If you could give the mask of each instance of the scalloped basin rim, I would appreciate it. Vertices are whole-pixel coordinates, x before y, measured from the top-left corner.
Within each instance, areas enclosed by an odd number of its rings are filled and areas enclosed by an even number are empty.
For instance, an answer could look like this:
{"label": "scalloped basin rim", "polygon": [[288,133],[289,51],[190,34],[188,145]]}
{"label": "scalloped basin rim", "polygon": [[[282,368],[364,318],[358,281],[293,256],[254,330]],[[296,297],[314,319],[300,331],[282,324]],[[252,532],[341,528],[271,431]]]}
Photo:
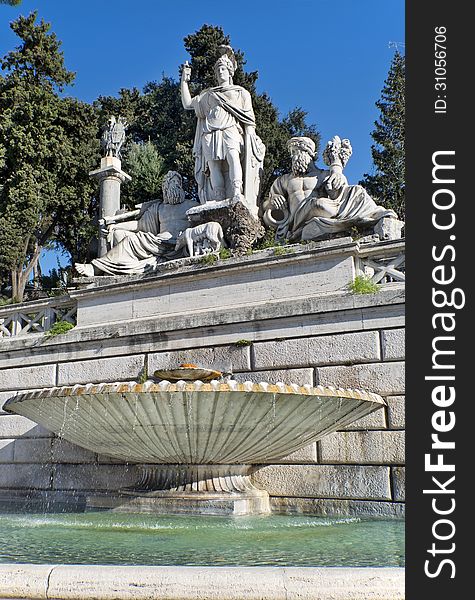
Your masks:
{"label": "scalloped basin rim", "polygon": [[171,382],[164,380],[159,383],[148,381],[142,384],[135,382],[126,382],[83,384],[35,389],[17,393],[6,401],[3,408],[8,412],[12,412],[8,405],[18,403],[28,399],[52,396],[60,397],[89,395],[90,394],[166,392],[228,392],[272,393],[295,395],[308,395],[358,399],[377,403],[385,407],[386,403],[380,395],[360,389],[338,388],[327,386],[321,386],[313,387],[309,385],[300,386],[296,384],[288,384],[280,383],[272,384],[265,382],[256,383],[252,382],[239,383],[235,381],[222,382],[215,380],[210,382],[194,381],[183,381]]}
{"label": "scalloped basin rim", "polygon": [[202,465],[250,465],[279,460],[321,438],[384,406],[385,402],[379,395],[359,390],[292,385],[214,380],[208,383],[200,381],[157,382],[118,382],[57,387],[26,391],[8,400],[4,407],[8,411],[27,417],[71,442],[96,453],[135,463]]}

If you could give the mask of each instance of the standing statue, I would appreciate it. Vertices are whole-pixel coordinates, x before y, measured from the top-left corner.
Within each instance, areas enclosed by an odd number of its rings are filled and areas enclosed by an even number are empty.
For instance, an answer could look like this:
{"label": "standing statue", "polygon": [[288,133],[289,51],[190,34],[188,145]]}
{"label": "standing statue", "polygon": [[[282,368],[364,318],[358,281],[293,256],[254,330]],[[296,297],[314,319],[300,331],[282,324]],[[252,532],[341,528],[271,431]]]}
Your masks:
{"label": "standing statue", "polygon": [[373,225],[384,217],[397,218],[396,212],[376,204],[363,187],[349,184],[343,173],[343,169],[352,152],[349,140],[342,140],[336,135],[327,145],[322,158],[330,168],[324,171],[315,166],[316,147],[312,139],[305,137],[294,137],[289,140],[288,145],[292,161],[291,173],[280,176],[271,187],[268,199],[264,203],[263,221],[270,227],[276,230],[276,240],[294,242],[319,239],[324,236],[350,229],[355,225]]}
{"label": "standing statue", "polygon": [[174,171],[170,171],[165,175],[162,186],[163,201],[158,200],[149,204],[138,220],[115,224],[109,232],[109,239],[113,240],[115,244],[106,254],[86,264],[76,263],[75,268],[80,275],[89,276],[108,274],[113,275],[141,274],[161,261],[178,257],[175,248],[180,233],[190,226],[186,211],[195,206],[196,202],[185,198],[181,175]]}
{"label": "standing statue", "polygon": [[187,110],[194,110],[198,118],[193,150],[195,158],[195,177],[198,187],[200,202],[220,201],[229,198],[243,201],[257,217],[257,199],[260,177],[265,151],[265,146],[255,132],[255,120],[250,93],[242,87],[233,84],[232,78],[235,72],[237,64],[232,48],[224,45],[219,47],[220,56],[213,67],[218,86],[206,89],[192,99],[188,84],[191,77],[191,68],[186,62],[183,66],[181,80],[181,96],[183,107]]}
{"label": "standing statue", "polygon": [[108,125],[104,128],[101,139],[101,144],[105,157],[110,156],[120,158],[121,156],[120,150],[125,140],[125,135],[127,124],[126,120],[119,116],[117,120],[115,116],[111,116],[109,119]]}

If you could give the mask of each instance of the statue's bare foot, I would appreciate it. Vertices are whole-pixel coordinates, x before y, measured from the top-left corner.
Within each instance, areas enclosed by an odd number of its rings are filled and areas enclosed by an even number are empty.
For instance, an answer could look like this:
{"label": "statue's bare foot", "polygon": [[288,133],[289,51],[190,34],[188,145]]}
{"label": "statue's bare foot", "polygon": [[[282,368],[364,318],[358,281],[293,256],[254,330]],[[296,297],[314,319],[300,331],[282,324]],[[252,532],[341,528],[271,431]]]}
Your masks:
{"label": "statue's bare foot", "polygon": [[94,275],[94,266],[90,263],[75,263],[75,268],[78,273],[83,276],[88,277],[93,277]]}

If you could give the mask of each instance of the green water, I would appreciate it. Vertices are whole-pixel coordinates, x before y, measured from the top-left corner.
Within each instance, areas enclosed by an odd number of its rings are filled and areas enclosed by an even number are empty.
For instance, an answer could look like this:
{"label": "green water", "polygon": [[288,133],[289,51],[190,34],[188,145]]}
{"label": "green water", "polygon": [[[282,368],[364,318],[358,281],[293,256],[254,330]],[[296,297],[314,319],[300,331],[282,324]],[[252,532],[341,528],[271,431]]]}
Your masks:
{"label": "green water", "polygon": [[79,514],[0,514],[0,563],[38,563],[87,564],[231,566],[404,566],[404,523],[400,521],[369,520],[354,518],[326,518],[303,516],[222,517],[130,515],[100,512]]}

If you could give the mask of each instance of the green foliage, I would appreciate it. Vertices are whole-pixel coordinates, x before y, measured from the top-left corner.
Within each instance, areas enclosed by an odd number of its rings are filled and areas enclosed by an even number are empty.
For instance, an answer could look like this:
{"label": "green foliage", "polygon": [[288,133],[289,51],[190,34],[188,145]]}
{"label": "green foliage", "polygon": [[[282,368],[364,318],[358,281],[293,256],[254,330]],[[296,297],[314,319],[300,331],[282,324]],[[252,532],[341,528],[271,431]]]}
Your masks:
{"label": "green foliage", "polygon": [[3,296],[0,296],[0,307],[3,306],[12,304],[13,302],[12,298],[7,298]]}
{"label": "green foliage", "polygon": [[216,254],[212,253],[210,253],[203,255],[200,259],[200,263],[207,266],[210,266],[216,263],[219,259],[219,258]]}
{"label": "green foliage", "polygon": [[132,181],[123,186],[121,192],[121,199],[123,204],[132,208],[135,204],[157,198],[161,195],[161,186],[164,172],[164,160],[159,154],[155,146],[149,141],[142,143],[132,142],[129,147],[124,163],[124,170],[132,177]]}
{"label": "green foliage", "polygon": [[22,0],[0,0],[0,4],[4,4],[12,6],[16,6],[21,4]]}
{"label": "green foliage", "polygon": [[[122,89],[117,97],[99,97],[96,104],[101,114],[101,119],[104,123],[110,114],[122,114],[130,124],[128,135],[129,139],[138,142],[151,141],[164,161],[164,170],[173,169],[179,171],[184,177],[185,190],[196,196],[192,150],[196,121],[193,111],[185,111],[181,103],[179,82],[171,77],[163,76],[161,81],[148,83],[143,91]],[[259,94],[256,90],[257,72],[245,72],[244,52],[234,48],[238,67],[233,78],[234,83],[247,89],[251,94],[257,125],[257,131],[267,148],[261,187],[261,198],[266,196],[274,179],[289,169],[290,159],[286,146],[288,139],[294,135],[305,135],[315,140],[318,149],[320,136],[315,126],[306,123],[306,112],[300,108],[293,109],[285,118],[280,119],[278,111],[267,94]],[[192,78],[190,82],[190,90],[193,96],[209,87],[216,86],[213,68],[218,55],[218,45],[232,43],[221,27],[203,25],[198,31],[184,38],[184,45],[191,58]]]}
{"label": "green foliage", "polygon": [[219,258],[220,260],[224,260],[228,259],[232,257],[232,253],[231,252],[228,248],[221,248],[221,250],[219,252]]}
{"label": "green foliage", "polygon": [[257,240],[254,246],[254,250],[263,250],[274,247],[280,243],[276,242],[275,237],[275,231],[271,229],[267,229],[264,236]]}
{"label": "green foliage", "polygon": [[46,333],[46,337],[53,337],[64,334],[71,330],[74,326],[73,324],[67,321],[60,320],[54,323],[50,329]]}
{"label": "green foliage", "polygon": [[371,135],[376,144],[372,146],[372,156],[376,170],[375,174],[365,174],[361,183],[373,197],[386,207],[395,210],[401,219],[404,219],[405,207],[405,57],[397,51],[394,56],[382,91],[381,98],[376,104],[380,112],[379,120],[375,122],[375,128]]}
{"label": "green foliage", "polygon": [[42,248],[53,241],[70,252],[74,261],[84,259],[87,252],[87,241],[91,239],[95,206],[91,199],[94,189],[87,172],[98,162],[97,117],[92,107],[75,99],[60,97],[60,91],[74,80],[74,74],[65,68],[59,42],[47,23],[36,23],[36,12],[27,17],[21,16],[10,25],[22,43],[13,51],[4,56],[0,63],[6,75],[0,78],[0,272],[3,280],[10,276],[14,298],[21,300],[31,271],[36,267]]}
{"label": "green foliage", "polygon": [[354,280],[349,286],[350,291],[356,294],[373,294],[378,292],[380,288],[377,284],[372,281],[369,277],[361,275],[357,275]]}
{"label": "green foliage", "polygon": [[240,339],[234,343],[234,346],[238,347],[242,347],[251,346],[253,342],[249,340],[245,339]]}
{"label": "green foliage", "polygon": [[290,251],[290,249],[281,245],[275,245],[273,249],[273,254],[276,256],[288,254]]}
{"label": "green foliage", "polygon": [[144,364],[141,370],[137,379],[137,383],[142,384],[144,384],[148,379],[148,364],[147,355],[144,360]]}

